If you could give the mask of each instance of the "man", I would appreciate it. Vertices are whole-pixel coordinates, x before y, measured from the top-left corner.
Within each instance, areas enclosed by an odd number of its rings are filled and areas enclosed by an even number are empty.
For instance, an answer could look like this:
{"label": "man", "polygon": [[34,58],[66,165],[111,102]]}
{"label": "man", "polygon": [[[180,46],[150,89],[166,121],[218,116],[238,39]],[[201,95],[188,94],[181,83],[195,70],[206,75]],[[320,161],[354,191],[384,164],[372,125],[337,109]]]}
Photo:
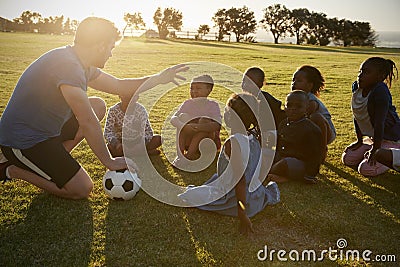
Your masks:
{"label": "man", "polygon": [[87,198],[93,188],[93,183],[89,175],[70,154],[71,150],[85,138],[93,152],[108,169],[115,170],[127,168],[124,157],[111,157],[103,138],[101,126],[99,122],[104,116],[106,111],[106,106],[103,100],[99,98],[88,98],[87,93],[87,85],[96,90],[118,95],[132,95],[144,82],[153,77],[151,85],[146,86],[147,89],[161,83],[177,82],[176,79],[185,80],[178,73],[188,68],[180,66],[174,67],[152,76],[134,79],[119,79],[100,70],[112,55],[112,51],[120,37],[117,29],[112,22],[105,19],[90,16],[81,22],[76,32],[73,45],[51,50],[40,57],[27,68],[20,78],[5,110],[0,121],[0,148],[7,161],[0,164],[0,178],[4,180],[8,178],[20,178],[51,193],[61,197],[73,199]]}

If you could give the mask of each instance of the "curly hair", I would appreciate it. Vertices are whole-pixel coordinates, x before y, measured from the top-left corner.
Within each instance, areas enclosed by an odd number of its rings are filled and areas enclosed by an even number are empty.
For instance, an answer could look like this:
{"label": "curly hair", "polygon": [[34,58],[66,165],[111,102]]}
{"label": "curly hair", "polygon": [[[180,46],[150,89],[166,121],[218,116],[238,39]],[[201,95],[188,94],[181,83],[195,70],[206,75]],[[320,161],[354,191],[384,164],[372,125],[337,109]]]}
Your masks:
{"label": "curly hair", "polygon": [[380,57],[370,57],[364,62],[366,63],[370,63],[383,75],[384,79],[384,80],[387,84],[390,89],[393,81],[398,79],[398,70],[395,64],[391,59],[387,59]]}
{"label": "curly hair", "polygon": [[319,96],[321,91],[325,88],[325,80],[320,71],[315,67],[308,65],[304,65],[297,69],[297,71],[302,71],[306,74],[306,78],[309,82],[313,83],[313,87],[310,92],[317,96]]}
{"label": "curly hair", "polygon": [[258,138],[259,138],[261,134],[260,129],[257,118],[259,116],[258,112],[259,108],[259,102],[252,94],[245,92],[241,93],[236,93],[231,95],[227,102],[227,106],[233,109],[239,117],[243,123],[247,131],[253,134]]}

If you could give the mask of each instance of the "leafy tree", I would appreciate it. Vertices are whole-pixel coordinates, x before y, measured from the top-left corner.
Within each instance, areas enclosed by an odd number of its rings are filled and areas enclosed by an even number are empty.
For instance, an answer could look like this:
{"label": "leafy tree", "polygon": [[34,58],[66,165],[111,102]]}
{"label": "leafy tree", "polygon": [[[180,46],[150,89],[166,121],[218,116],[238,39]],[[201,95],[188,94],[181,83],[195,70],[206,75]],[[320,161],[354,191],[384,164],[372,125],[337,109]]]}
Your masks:
{"label": "leafy tree", "polygon": [[166,8],[162,13],[160,8],[159,6],[153,17],[154,23],[157,27],[159,32],[159,35],[161,39],[166,39],[169,33],[169,29],[174,29],[179,31],[181,29],[182,25],[182,13],[172,8]]}
{"label": "leafy tree", "polygon": [[206,35],[208,32],[209,34],[210,28],[209,26],[204,24],[205,25],[200,25],[197,31],[199,33],[200,39]]}
{"label": "leafy tree", "polygon": [[35,12],[28,11],[24,11],[20,16],[20,17],[14,19],[14,23],[15,22],[18,24],[22,25],[24,31],[28,31],[31,32],[34,30],[35,24],[37,27],[37,25],[40,21],[42,17],[39,13]]}
{"label": "leafy tree", "polygon": [[254,12],[251,11],[245,6],[241,8],[231,8],[226,12],[228,19],[228,29],[235,34],[236,42],[240,42],[242,39],[247,38],[248,33],[254,33],[257,26],[257,22],[254,15]]}
{"label": "leafy tree", "polygon": [[307,28],[307,20],[308,22],[310,16],[310,12],[305,8],[298,8],[300,9],[295,9],[291,11],[291,36],[295,36],[296,38],[296,43],[297,45],[301,44],[302,39],[304,39],[303,35],[307,34],[306,33],[305,29]]}
{"label": "leafy tree", "polygon": [[308,28],[308,35],[307,39],[308,43],[313,44],[317,44],[321,46],[325,46],[329,44],[334,35],[336,24],[334,19],[328,19],[326,14],[313,12],[310,15],[308,23],[309,27]]}
{"label": "leafy tree", "polygon": [[345,47],[353,45],[360,46],[374,46],[378,37],[375,32],[371,28],[370,24],[367,22],[352,21],[344,19],[338,21],[335,29],[335,33],[334,40],[336,44],[343,44]]}
{"label": "leafy tree", "polygon": [[262,11],[264,11],[264,18],[260,21],[263,28],[272,33],[274,39],[274,43],[277,44],[280,37],[285,37],[287,32],[290,31],[290,26],[291,11],[284,5],[276,4],[268,7]]}
{"label": "leafy tree", "polygon": [[214,22],[216,27],[218,27],[218,35],[217,39],[218,41],[222,41],[225,35],[229,33],[229,21],[226,9],[219,9],[214,15],[212,18],[212,19]]}
{"label": "leafy tree", "polygon": [[124,20],[126,23],[125,27],[124,27],[122,35],[124,36],[125,32],[125,31],[128,27],[132,27],[136,30],[142,29],[146,26],[141,15],[141,13],[136,13],[132,14],[128,13],[125,13],[124,16]]}

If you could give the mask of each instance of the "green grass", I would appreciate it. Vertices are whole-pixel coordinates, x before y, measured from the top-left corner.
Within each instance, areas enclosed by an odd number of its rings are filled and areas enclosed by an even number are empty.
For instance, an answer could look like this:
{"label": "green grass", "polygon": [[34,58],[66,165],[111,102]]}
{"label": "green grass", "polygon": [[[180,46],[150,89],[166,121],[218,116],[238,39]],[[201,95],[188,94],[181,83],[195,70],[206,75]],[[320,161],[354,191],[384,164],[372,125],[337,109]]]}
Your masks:
{"label": "green grass", "polygon": [[[182,62],[205,61],[225,64],[242,72],[249,67],[256,65],[265,70],[268,84],[265,89],[282,100],[289,91],[293,72],[302,64],[310,64],[319,68],[325,77],[327,86],[321,97],[331,113],[337,129],[337,139],[330,145],[326,164],[322,166],[318,184],[312,186],[298,183],[281,184],[281,204],[267,208],[252,219],[256,233],[248,238],[237,234],[238,223],[236,219],[197,210],[174,207],[159,202],[142,191],[131,201],[119,202],[108,200],[100,184],[105,170],[84,142],[72,153],[92,176],[95,183],[95,190],[87,201],[68,201],[47,194],[22,181],[18,180],[0,186],[0,265],[5,266],[132,266],[255,266],[263,264],[279,266],[288,264],[302,266],[311,264],[307,262],[292,263],[269,262],[260,263],[257,259],[257,252],[267,244],[269,249],[299,250],[312,249],[318,251],[334,247],[338,238],[346,238],[349,249],[370,250],[375,254],[393,254],[400,262],[400,200],[400,176],[393,171],[372,179],[363,177],[353,170],[341,164],[340,157],[344,147],[355,139],[350,108],[351,84],[356,78],[360,63],[368,57],[375,55],[390,58],[400,66],[400,49],[347,48],[260,44],[245,44],[206,42],[126,39],[114,50],[114,54],[104,69],[117,77],[137,77],[155,73],[165,68]],[[36,58],[47,50],[73,42],[71,37],[13,33],[0,33],[0,115],[3,111],[21,73]],[[163,156],[152,159],[159,172],[173,182],[182,184],[199,183],[209,178],[215,170],[215,164],[202,172],[194,174],[174,171]],[[172,97],[161,98],[155,108],[150,111],[151,121],[155,131],[159,133],[172,104],[182,102],[187,96],[187,86],[182,86],[172,92]],[[311,265],[365,265],[365,262],[326,261]],[[400,82],[396,82],[391,90],[395,105],[400,108]],[[218,86],[211,96],[225,103],[229,93]],[[89,94],[103,96],[109,107],[118,101],[117,97],[89,90]],[[145,95],[140,101],[151,101],[151,95]],[[224,130],[223,139],[228,134]]]}

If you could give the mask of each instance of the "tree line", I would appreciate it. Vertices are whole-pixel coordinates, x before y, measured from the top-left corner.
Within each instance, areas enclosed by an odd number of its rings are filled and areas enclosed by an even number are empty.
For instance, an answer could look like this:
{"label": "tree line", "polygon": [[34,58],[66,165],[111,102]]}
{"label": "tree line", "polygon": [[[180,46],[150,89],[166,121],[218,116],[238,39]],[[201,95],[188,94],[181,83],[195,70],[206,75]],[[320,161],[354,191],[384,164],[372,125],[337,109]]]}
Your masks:
{"label": "tree line", "polygon": [[62,34],[74,34],[79,23],[77,20],[72,20],[69,18],[64,19],[64,16],[57,16],[53,17],[51,16],[47,18],[43,17],[40,13],[36,12],[28,11],[23,11],[19,18],[14,18],[12,22],[4,19],[1,22],[0,28],[4,31],[12,31],[35,32],[41,33]]}
{"label": "tree line", "polygon": [[[351,21],[346,19],[328,18],[326,14],[319,12],[314,12],[304,8],[290,10],[285,5],[275,4],[263,9],[263,17],[260,21],[256,20],[254,13],[245,6],[240,8],[218,9],[211,19],[214,23],[213,27],[217,28],[217,41],[223,41],[225,36],[235,35],[236,42],[256,42],[254,34],[259,27],[271,33],[276,44],[285,37],[296,37],[296,44],[308,44],[324,46],[331,44],[347,46],[374,46],[378,37],[368,22]],[[73,34],[79,22],[68,18],[64,21],[64,16],[44,18],[37,12],[25,11],[19,17],[14,19],[7,30],[61,34]],[[159,38],[175,37],[175,31],[181,31],[183,17],[182,12],[173,8],[162,9],[158,7],[153,16],[153,23],[157,26]],[[140,12],[124,14],[125,26],[123,30],[123,35],[128,27],[136,30],[145,29],[146,26]],[[197,39],[202,39],[210,30],[210,25],[199,25]]]}

